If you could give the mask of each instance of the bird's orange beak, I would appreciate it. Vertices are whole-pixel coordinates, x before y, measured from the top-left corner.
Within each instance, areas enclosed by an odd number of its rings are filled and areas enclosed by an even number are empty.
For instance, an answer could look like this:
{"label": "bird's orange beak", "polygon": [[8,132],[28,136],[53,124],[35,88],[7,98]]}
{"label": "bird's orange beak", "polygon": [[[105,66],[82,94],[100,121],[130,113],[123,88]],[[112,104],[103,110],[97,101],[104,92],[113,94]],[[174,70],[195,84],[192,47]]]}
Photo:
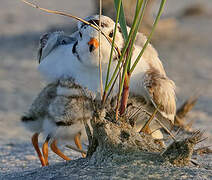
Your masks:
{"label": "bird's orange beak", "polygon": [[94,48],[95,49],[99,47],[99,43],[97,39],[95,38],[91,38],[89,42],[88,41],[88,45],[92,45]]}

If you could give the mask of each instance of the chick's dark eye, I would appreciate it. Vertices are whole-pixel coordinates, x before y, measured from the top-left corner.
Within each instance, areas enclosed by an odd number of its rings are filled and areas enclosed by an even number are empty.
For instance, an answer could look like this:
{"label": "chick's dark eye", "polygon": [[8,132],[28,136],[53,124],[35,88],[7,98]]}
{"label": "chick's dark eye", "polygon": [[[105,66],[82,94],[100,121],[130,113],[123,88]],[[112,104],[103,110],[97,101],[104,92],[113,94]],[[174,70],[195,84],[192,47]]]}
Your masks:
{"label": "chick's dark eye", "polygon": [[114,37],[113,36],[113,31],[111,31],[109,35],[110,38]]}
{"label": "chick's dark eye", "polygon": [[82,34],[83,33],[79,32],[80,37],[82,38]]}

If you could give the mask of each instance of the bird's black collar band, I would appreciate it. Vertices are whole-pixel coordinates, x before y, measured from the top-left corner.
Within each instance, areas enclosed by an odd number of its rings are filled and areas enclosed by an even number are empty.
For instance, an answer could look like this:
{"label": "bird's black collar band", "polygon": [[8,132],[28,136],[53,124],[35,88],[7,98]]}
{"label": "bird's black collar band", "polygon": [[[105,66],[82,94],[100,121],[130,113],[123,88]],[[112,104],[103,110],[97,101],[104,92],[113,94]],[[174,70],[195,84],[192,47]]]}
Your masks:
{"label": "bird's black collar band", "polygon": [[78,44],[78,41],[76,41],[73,46],[72,51],[72,53],[76,56],[78,60],[82,63],[82,61],[78,53],[76,48]]}

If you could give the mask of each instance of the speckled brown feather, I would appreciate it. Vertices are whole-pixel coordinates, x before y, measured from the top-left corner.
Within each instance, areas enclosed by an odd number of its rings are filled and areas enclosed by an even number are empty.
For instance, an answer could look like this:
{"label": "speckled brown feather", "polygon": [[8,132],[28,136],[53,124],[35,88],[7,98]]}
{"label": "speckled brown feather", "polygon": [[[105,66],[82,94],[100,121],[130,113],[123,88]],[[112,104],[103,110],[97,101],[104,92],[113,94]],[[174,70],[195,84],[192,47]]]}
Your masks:
{"label": "speckled brown feather", "polygon": [[[43,118],[47,117],[51,119],[56,122],[61,121],[65,123],[73,124],[74,123],[84,118],[87,119],[92,116],[91,115],[91,97],[88,91],[80,86],[76,84],[75,84],[73,79],[69,79],[71,80],[61,80],[54,83],[48,85],[44,88],[33,102],[28,112],[25,116],[21,117],[23,122],[30,121],[35,121],[39,119],[39,118]],[[64,95],[58,94],[58,87],[65,88],[70,91],[70,95]],[[73,95],[71,94],[72,92],[73,90]]]}
{"label": "speckled brown feather", "polygon": [[[150,68],[146,73],[144,79],[144,86],[146,89],[153,102],[157,107],[160,105],[159,109],[163,115],[163,113],[164,113],[168,115],[172,115],[174,116],[176,112],[175,92],[175,86],[174,82],[169,79],[165,76],[160,74],[159,71],[153,68]],[[174,120],[172,119],[171,119],[172,121]]]}

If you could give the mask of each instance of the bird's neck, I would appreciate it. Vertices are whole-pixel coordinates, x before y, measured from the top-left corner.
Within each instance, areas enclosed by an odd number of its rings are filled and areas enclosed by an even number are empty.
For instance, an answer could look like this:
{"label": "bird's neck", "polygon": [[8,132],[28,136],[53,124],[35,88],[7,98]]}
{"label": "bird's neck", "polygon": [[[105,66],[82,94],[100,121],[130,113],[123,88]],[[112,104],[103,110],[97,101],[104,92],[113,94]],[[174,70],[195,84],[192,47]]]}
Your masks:
{"label": "bird's neck", "polygon": [[90,68],[83,66],[85,67],[80,67],[80,70],[78,70],[78,73],[76,73],[75,81],[76,83],[82,85],[80,86],[86,87],[90,90],[94,92],[100,92],[99,73],[99,72],[98,68]]}
{"label": "bird's neck", "polygon": [[[79,70],[77,74],[76,72],[75,82],[81,85],[82,86],[89,88],[87,89],[93,92],[97,92],[100,93],[101,91],[100,80],[99,67],[89,67],[89,68],[84,66],[83,68],[81,65],[80,70],[80,72]],[[105,83],[107,71],[107,65],[106,67],[102,67],[102,74],[103,88],[105,85]],[[110,71],[113,72],[113,70]]]}

